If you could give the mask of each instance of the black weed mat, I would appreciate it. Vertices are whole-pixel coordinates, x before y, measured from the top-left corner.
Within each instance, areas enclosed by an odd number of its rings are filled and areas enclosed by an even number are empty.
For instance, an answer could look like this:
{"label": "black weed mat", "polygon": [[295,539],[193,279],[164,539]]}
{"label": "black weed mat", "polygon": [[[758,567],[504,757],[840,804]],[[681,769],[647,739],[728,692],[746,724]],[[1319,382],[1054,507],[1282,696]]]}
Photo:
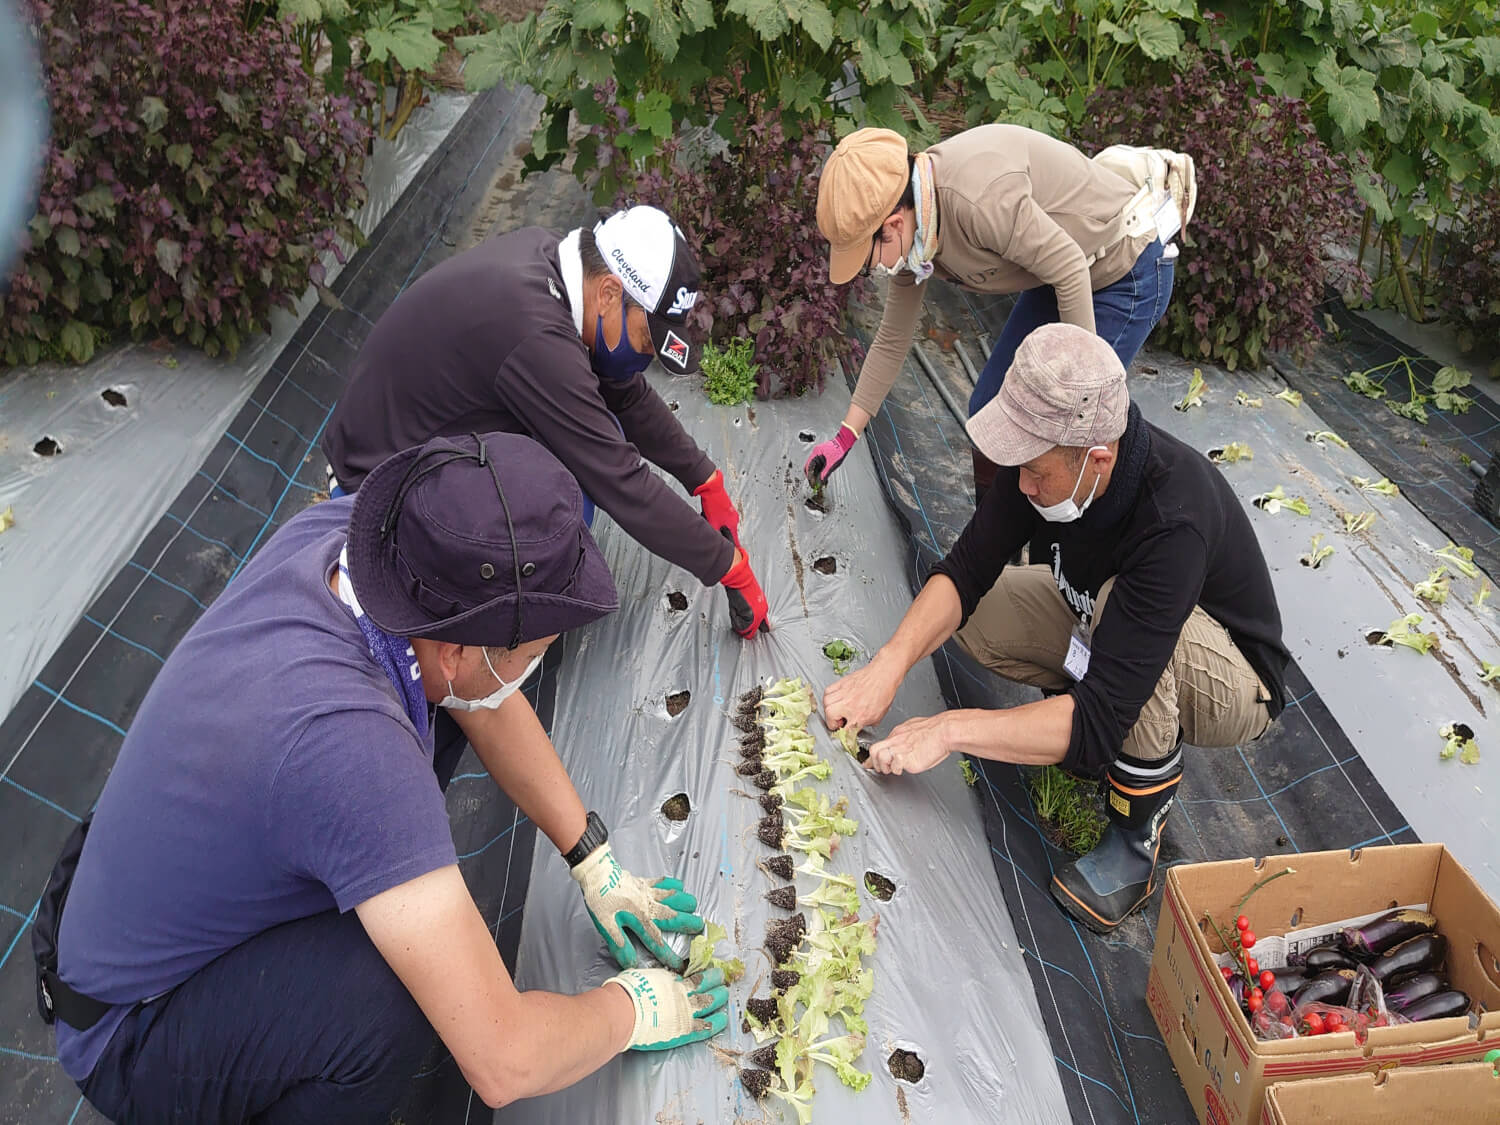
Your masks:
{"label": "black weed mat", "polygon": [[1466,413],[1454,414],[1427,406],[1428,422],[1424,425],[1391,412],[1386,402],[1408,402],[1411,390],[1405,369],[1399,365],[1371,377],[1387,392],[1381,401],[1356,393],[1341,380],[1352,372],[1380,368],[1404,356],[1410,358],[1418,392],[1430,397],[1432,377],[1443,365],[1419,354],[1363,318],[1352,314],[1335,298],[1321,310],[1332,318],[1338,332],[1315,346],[1301,365],[1284,356],[1275,357],[1273,366],[1357,452],[1397,485],[1411,502],[1456,543],[1474,549],[1474,561],[1493,577],[1500,573],[1500,529],[1473,508],[1472,497],[1477,478],[1468,467],[1471,461],[1487,466],[1500,442],[1500,406],[1481,385],[1490,381],[1481,372],[1464,394],[1473,401]]}
{"label": "black weed mat", "polygon": [[[1022,768],[978,761],[979,779],[974,789],[983,809],[994,867],[1025,954],[1074,1121],[1110,1125],[1167,1125],[1195,1120],[1144,996],[1161,894],[1107,939],[1076,926],[1053,902],[1048,891],[1053,872],[1072,858],[1047,840],[1034,817]],[[1292,704],[1259,742],[1231,750],[1189,750],[1180,798],[1168,820],[1161,855],[1166,864],[1417,841],[1410,829],[1296,665],[1287,672]],[[971,461],[967,436],[923,374],[911,362],[865,434],[888,500],[910,535],[909,576],[914,589],[959,533],[972,511]],[[950,642],[933,659],[950,707],[1000,707],[1035,698],[1033,690],[1007,684],[980,668]],[[942,329],[960,325],[965,346],[979,363],[983,356],[974,341],[981,332],[996,339],[1008,302],[993,302],[988,318],[976,318],[962,295],[940,288],[928,301],[942,310]],[[950,390],[962,405],[968,394],[949,364]]]}
{"label": "black weed mat", "polygon": [[[375,319],[410,281],[461,246],[501,159],[528,141],[535,96],[497,89],[477,99],[337,280],[342,309],[318,308],[298,330],[204,464],[52,657],[0,728],[0,854],[6,857],[0,873],[0,1121],[64,1125],[99,1120],[56,1062],[52,1033],[36,1014],[29,927],[37,900],[64,837],[95,802],[135,711],[167,655],[202,611],[278,526],[323,496],[325,463],[316,445],[351,361]],[[496,788],[467,750],[447,793],[461,870],[513,971],[536,830]],[[473,1096],[451,1057],[436,1049],[392,1119],[407,1124],[488,1120],[492,1112]],[[557,667],[552,659],[526,693],[550,728]]]}

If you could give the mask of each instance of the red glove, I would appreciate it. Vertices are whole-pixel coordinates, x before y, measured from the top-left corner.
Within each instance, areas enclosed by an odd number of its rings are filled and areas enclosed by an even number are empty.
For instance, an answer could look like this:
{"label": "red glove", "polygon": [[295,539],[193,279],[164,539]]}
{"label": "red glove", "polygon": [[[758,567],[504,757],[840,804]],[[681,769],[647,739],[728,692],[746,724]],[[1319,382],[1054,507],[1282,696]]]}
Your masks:
{"label": "red glove", "polygon": [[751,569],[747,557],[743,551],[737,550],[732,564],[721,580],[728,598],[732,627],[742,638],[752,638],[758,630],[769,629],[766,619],[768,609],[767,600],[761,587]]}
{"label": "red glove", "polygon": [[740,516],[724,488],[722,472],[716,469],[705,482],[693,491],[693,495],[700,498],[703,516],[714,528],[733,542],[736,549],[743,552],[738,533]]}

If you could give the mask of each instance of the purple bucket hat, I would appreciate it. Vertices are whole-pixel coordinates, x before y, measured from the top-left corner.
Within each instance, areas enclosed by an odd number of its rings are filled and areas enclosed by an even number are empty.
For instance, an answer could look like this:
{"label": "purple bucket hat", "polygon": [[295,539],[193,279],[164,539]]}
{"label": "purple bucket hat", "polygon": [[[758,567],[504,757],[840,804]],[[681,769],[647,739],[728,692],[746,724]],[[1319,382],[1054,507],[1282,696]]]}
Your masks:
{"label": "purple bucket hat", "polygon": [[349,524],[348,566],[361,603],[373,623],[389,634],[461,644],[508,647],[582,626],[618,609],[618,597],[608,568],[582,517],[582,494],[574,478],[546,448],[527,436],[507,433],[436,438],[386,459],[369,474],[356,495]]}

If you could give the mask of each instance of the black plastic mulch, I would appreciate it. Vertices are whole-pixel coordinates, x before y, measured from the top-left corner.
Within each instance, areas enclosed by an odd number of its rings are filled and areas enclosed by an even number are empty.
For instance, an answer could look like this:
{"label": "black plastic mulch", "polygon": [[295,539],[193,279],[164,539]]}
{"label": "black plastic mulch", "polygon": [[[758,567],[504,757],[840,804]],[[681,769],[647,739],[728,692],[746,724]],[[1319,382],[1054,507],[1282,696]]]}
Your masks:
{"label": "black plastic mulch", "polygon": [[1429,402],[1426,426],[1391,412],[1386,402],[1407,402],[1411,392],[1406,371],[1399,366],[1371,378],[1387,391],[1380,401],[1356,393],[1341,381],[1349,372],[1370,370],[1409,356],[1419,393],[1430,395],[1432,376],[1444,365],[1423,356],[1363,318],[1351,313],[1335,298],[1321,310],[1331,316],[1339,331],[1314,347],[1300,365],[1288,357],[1276,356],[1273,366],[1355,450],[1400,488],[1406,497],[1456,543],[1474,549],[1474,561],[1492,576],[1500,574],[1500,529],[1474,508],[1472,498],[1476,480],[1465,459],[1487,466],[1500,443],[1500,407],[1483,386],[1489,379],[1480,372],[1465,394],[1473,403],[1461,415],[1436,410]]}
{"label": "black plastic mulch", "polygon": [[[333,286],[344,308],[318,307],[300,327],[197,473],[87,612],[0,726],[0,1013],[0,1121],[64,1125],[99,1120],[56,1062],[52,1034],[36,1014],[29,929],[38,896],[64,837],[95,802],[136,709],[166,656],[204,609],[275,530],[322,495],[325,465],[316,445],[351,361],[375,319],[409,282],[464,243],[500,160],[528,142],[535,95],[497,89],[477,99]],[[448,805],[462,870],[513,971],[536,830],[489,780],[470,750],[448,789]],[[473,1096],[450,1056],[437,1049],[393,1119],[408,1123],[488,1121],[492,1112]],[[550,727],[556,671],[551,661],[526,693]]]}
{"label": "black plastic mulch", "polygon": [[[1106,940],[1078,927],[1055,906],[1048,891],[1053,871],[1072,858],[1047,840],[1035,819],[1020,767],[976,761],[981,776],[975,790],[983,809],[994,867],[1027,961],[1074,1121],[1114,1125],[1163,1125],[1195,1119],[1144,997],[1161,893]],[[1181,796],[1167,823],[1161,855],[1166,864],[1417,841],[1301,671],[1293,664],[1287,677],[1294,702],[1261,741],[1231,750],[1189,751]],[[924,375],[911,362],[865,434],[889,503],[910,534],[909,577],[914,589],[957,536],[973,510],[971,464],[967,436]],[[1005,706],[1036,697],[1033,691],[1005,683],[974,664],[951,643],[932,658],[950,706]],[[979,334],[995,339],[1011,302],[1006,299],[979,299],[936,283],[928,303],[940,310],[944,329],[958,327],[969,354],[982,363]],[[962,407],[971,389],[954,364],[938,370]],[[928,356],[937,357],[936,345],[924,341]]]}

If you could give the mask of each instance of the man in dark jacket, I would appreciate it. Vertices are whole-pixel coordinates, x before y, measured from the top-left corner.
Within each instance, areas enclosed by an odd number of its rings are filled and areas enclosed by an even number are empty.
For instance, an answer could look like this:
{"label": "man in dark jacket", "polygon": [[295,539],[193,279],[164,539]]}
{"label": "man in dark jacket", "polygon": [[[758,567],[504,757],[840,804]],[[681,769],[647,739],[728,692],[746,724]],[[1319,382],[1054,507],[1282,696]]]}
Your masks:
{"label": "man in dark jacket", "polygon": [[[869,766],[886,773],[926,771],[952,752],[1023,764],[1057,763],[1072,772],[1107,775],[1109,825],[1095,850],[1056,872],[1051,893],[1068,914],[1098,932],[1108,932],[1145,901],[1152,891],[1161,829],[1182,776],[1182,743],[1223,748],[1258,738],[1284,706],[1287,653],[1270,575],[1247,515],[1218,470],[1199,453],[1151,424],[1128,402],[1123,365],[1105,341],[1077,325],[1041,326],[1025,339],[997,396],[971,419],[967,428],[978,450],[1002,468],[973,518],[932,574],[895,634],[866,667],[827,688],[824,713],[831,728],[878,724],[908,670],[954,634],[968,653],[1001,676],[1042,688],[1048,699],[1010,709],[953,711],[903,723],[871,748]],[[1038,565],[1009,568],[1004,562],[1029,541]]]}
{"label": "man in dark jacket", "polygon": [[[700,270],[680,229],[657,208],[637,206],[564,236],[535,227],[497,236],[438,265],[407,289],[380,318],[355,360],[348,387],[330,418],[322,443],[337,491],[354,492],[370,470],[390,455],[435,437],[497,430],[527,434],[549,449],[571,472],[585,493],[589,521],[595,503],[648,550],[688,570],[706,585],[724,585],[734,630],[750,638],[765,624],[767,602],[740,542],[738,514],[725,489],[723,476],[643,377],[654,355],[675,376],[697,371],[698,349],[686,324],[699,295]],[[664,469],[701,502],[701,517],[649,469],[643,457]]]}

